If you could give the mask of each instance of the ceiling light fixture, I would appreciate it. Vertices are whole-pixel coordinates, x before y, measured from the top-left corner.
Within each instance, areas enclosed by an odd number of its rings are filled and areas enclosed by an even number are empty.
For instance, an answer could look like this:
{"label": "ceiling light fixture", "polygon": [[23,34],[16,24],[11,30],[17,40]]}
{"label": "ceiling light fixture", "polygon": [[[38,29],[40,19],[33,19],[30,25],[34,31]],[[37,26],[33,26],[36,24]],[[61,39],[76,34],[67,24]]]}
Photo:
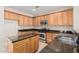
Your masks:
{"label": "ceiling light fixture", "polygon": [[38,8],[40,7],[38,6],[33,6],[35,7],[31,10],[35,12],[37,9]]}

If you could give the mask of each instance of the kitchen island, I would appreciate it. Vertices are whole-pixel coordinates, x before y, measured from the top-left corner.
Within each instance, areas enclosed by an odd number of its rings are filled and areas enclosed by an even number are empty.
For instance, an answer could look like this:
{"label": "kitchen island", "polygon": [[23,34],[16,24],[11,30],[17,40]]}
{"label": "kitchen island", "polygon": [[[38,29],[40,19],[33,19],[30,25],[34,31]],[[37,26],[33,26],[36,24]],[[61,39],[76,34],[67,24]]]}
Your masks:
{"label": "kitchen island", "polygon": [[16,53],[33,53],[37,51],[39,47],[39,34],[37,34],[33,32],[34,33],[32,33],[21,35],[17,37],[15,36],[9,37],[10,41],[8,45],[9,49],[9,52]]}

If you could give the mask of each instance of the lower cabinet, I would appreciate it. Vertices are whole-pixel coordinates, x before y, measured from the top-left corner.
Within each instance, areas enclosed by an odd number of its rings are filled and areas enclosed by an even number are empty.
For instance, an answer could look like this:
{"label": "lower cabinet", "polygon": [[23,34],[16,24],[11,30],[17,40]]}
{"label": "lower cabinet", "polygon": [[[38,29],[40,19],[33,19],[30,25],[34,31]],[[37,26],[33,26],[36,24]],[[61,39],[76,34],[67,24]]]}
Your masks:
{"label": "lower cabinet", "polygon": [[54,41],[58,34],[57,32],[48,32],[46,33],[46,37],[47,41],[46,39],[47,43],[50,43]]}
{"label": "lower cabinet", "polygon": [[36,52],[38,50],[39,46],[39,37],[37,36],[33,37],[32,37],[30,41],[31,47],[30,45],[30,49],[31,53]]}
{"label": "lower cabinet", "polygon": [[30,44],[30,39],[28,39],[30,38],[26,39],[13,43],[13,52],[15,53],[19,53],[30,52],[30,46],[29,48]]}
{"label": "lower cabinet", "polygon": [[30,51],[31,53],[35,52],[34,47],[35,49],[35,41],[33,36],[30,41]]}
{"label": "lower cabinet", "polygon": [[39,47],[39,36],[38,35],[27,39],[26,39],[13,43],[13,52],[16,53],[33,53],[37,51]]}
{"label": "lower cabinet", "polygon": [[47,43],[53,42],[52,41],[52,37],[53,39],[52,35],[53,37],[52,33],[48,32],[46,33],[46,37],[47,41],[46,39]]}

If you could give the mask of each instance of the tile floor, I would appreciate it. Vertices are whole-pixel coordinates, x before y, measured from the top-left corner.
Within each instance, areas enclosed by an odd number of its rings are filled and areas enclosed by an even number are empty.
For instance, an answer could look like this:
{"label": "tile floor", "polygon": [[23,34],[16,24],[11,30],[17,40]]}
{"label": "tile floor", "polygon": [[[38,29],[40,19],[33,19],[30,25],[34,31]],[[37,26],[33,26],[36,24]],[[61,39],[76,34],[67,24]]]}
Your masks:
{"label": "tile floor", "polygon": [[39,43],[39,48],[37,52],[35,53],[38,53],[48,44],[41,41]]}

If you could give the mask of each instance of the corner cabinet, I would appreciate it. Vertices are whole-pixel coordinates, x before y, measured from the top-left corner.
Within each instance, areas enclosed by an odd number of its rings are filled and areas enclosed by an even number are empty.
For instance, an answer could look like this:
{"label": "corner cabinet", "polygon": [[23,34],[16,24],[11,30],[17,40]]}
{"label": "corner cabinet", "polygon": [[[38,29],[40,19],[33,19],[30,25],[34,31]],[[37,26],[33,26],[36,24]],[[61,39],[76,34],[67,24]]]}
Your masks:
{"label": "corner cabinet", "polygon": [[[10,50],[10,52],[17,53],[33,53],[37,51],[39,47],[39,35],[35,35],[37,36],[34,36],[30,38],[24,39],[13,43],[13,48],[14,49]],[[10,46],[10,45],[9,44],[9,46]]]}

